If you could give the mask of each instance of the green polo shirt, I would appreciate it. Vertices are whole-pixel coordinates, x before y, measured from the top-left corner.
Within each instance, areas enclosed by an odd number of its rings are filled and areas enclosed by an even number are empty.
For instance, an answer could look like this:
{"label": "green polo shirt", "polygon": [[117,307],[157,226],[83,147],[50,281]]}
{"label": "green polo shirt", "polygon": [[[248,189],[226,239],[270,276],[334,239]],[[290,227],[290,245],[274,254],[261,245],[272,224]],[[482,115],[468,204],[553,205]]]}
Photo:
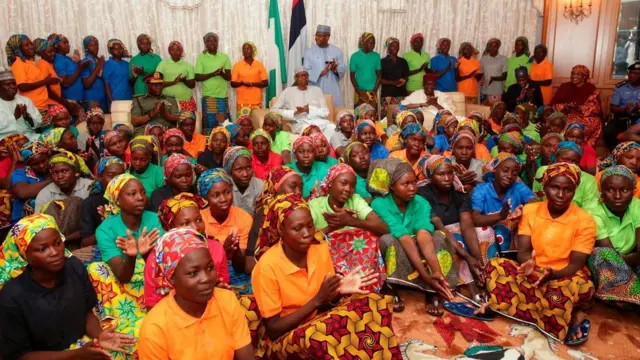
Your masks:
{"label": "green polo shirt", "polygon": [[[139,53],[139,54],[133,57],[129,63],[129,78],[133,80],[134,76],[132,71],[132,67],[135,66],[142,68],[144,72],[148,75],[153,74],[156,70],[162,59],[159,55],[150,53],[144,54]],[[145,76],[139,76],[135,78],[133,90],[133,96],[147,94],[148,90],[145,82],[144,81]]]}
{"label": "green polo shirt", "polygon": [[523,134],[527,136],[539,144],[541,142],[541,138],[539,133],[536,128],[536,124],[529,122],[529,125],[525,128],[523,130]]}
{"label": "green polo shirt", "polygon": [[[421,67],[425,62],[430,63],[431,58],[429,53],[422,51],[419,54],[412,49],[404,53],[402,57],[407,61],[410,71],[413,71]],[[406,85],[406,90],[410,91],[414,91],[419,90],[423,88],[423,76],[425,75],[425,71],[423,70],[413,75],[409,76]]]}
{"label": "green polo shirt", "polygon": [[145,189],[146,196],[149,200],[153,191],[160,187],[164,186],[165,180],[163,171],[163,167],[153,164],[149,164],[146,170],[141,175],[135,172],[129,171],[130,173],[140,181]]}
{"label": "green polo shirt", "polygon": [[[308,202],[309,207],[313,218],[316,229],[321,229],[327,227],[328,225],[323,215],[325,213],[334,213],[334,212],[329,203],[329,196],[324,196],[322,197],[316,198]],[[361,220],[365,220],[369,213],[373,211],[363,198],[354,193],[344,205],[344,208],[354,210],[357,214],[357,218]]]}
{"label": "green polo shirt", "polygon": [[366,178],[364,178],[356,174],[356,179],[355,194],[359,195],[363,198],[367,198],[371,199],[373,197],[371,193],[368,192]]}
{"label": "green polo shirt", "polygon": [[525,66],[530,72],[531,65],[533,64],[529,63],[529,58],[525,53],[519,57],[512,56],[507,59],[507,76],[504,87],[506,93],[509,86],[515,84],[516,82],[515,70],[521,66]]}
{"label": "green polo shirt", "polygon": [[314,162],[310,171],[308,174],[303,173],[297,166],[297,162],[294,162],[288,165],[287,166],[298,173],[302,177],[303,185],[302,194],[305,199],[309,197],[313,188],[319,185],[322,180],[326,177],[329,169],[328,165],[322,162],[314,161]]}
{"label": "green polo shirt", "polygon": [[428,201],[420,196],[416,196],[408,203],[404,213],[401,213],[390,192],[387,195],[376,198],[372,201],[371,207],[382,220],[388,225],[391,235],[398,239],[405,235],[415,236],[419,230],[425,230],[431,233],[435,230],[431,220],[431,207]]}
{"label": "green polo shirt", "polygon": [[100,250],[103,262],[107,262],[111,259],[117,256],[123,258],[125,257],[121,249],[116,246],[116,239],[119,237],[127,238],[127,230],[131,231],[133,236],[137,241],[143,229],[146,227],[148,233],[153,229],[158,229],[161,236],[164,232],[157,214],[153,212],[143,211],[140,225],[137,231],[133,231],[125,225],[120,214],[108,217],[97,227],[96,234],[97,245]]}
{"label": "green polo shirt", "polygon": [[629,254],[636,246],[636,230],[640,225],[640,200],[634,197],[631,202],[624,215],[622,220],[611,212],[604,203],[599,203],[588,210],[593,217],[597,227],[597,239],[600,240],[608,237],[615,249],[623,255]]}
{"label": "green polo shirt", "polygon": [[[208,74],[214,72],[222,67],[226,70],[231,70],[232,66],[228,56],[224,53],[218,52],[214,55],[208,52],[199,55],[196,62],[196,68],[195,72],[199,74]],[[207,81],[202,82],[202,95],[206,97],[223,98],[228,98],[228,82],[221,76],[216,76],[205,80]]]}
{"label": "green polo shirt", "polygon": [[[193,80],[195,77],[194,66],[184,60],[182,60],[175,62],[171,59],[163,59],[155,70],[163,74],[163,80],[166,82],[174,81],[179,75],[186,76],[186,80]],[[170,95],[175,97],[177,101],[188,101],[192,96],[192,90],[182,82],[165,88],[164,87],[163,94],[166,95]]]}
{"label": "green polo shirt", "polygon": [[[597,182],[594,176],[583,171],[582,170],[580,183],[575,192],[572,202],[583,209],[588,209],[594,206],[599,202],[600,196],[600,192],[598,188]],[[544,200],[545,198],[543,187],[541,183],[535,179],[540,179],[544,174],[544,172],[549,166],[541,166],[536,173],[532,189],[538,200]]]}
{"label": "green polo shirt", "polygon": [[373,51],[365,53],[360,49],[351,56],[349,66],[350,72],[355,73],[356,83],[361,91],[369,91],[373,90],[377,81],[377,75],[376,71],[381,70],[381,60],[380,56],[377,52]]}
{"label": "green polo shirt", "polygon": [[281,130],[276,132],[276,135],[271,145],[271,151],[280,155],[282,155],[282,151],[291,151],[291,142],[290,137],[288,132]]}

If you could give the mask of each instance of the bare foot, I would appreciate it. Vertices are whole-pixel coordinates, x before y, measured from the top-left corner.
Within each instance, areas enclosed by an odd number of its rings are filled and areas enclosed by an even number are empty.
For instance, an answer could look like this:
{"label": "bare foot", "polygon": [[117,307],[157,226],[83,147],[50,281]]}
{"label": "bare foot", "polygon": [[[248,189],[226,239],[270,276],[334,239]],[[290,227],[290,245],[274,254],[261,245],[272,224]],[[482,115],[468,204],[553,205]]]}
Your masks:
{"label": "bare foot", "polygon": [[489,303],[487,302],[483,302],[478,309],[474,311],[474,315],[482,315],[486,313],[489,308]]}

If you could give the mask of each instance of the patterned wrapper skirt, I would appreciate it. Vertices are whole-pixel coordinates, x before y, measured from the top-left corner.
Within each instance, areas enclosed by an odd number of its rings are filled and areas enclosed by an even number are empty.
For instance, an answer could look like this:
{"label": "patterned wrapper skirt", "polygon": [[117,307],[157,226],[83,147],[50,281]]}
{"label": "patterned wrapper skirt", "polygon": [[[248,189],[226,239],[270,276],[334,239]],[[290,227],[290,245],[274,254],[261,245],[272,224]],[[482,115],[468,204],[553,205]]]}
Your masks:
{"label": "patterned wrapper skirt", "polygon": [[259,344],[255,353],[257,358],[274,359],[402,359],[399,347],[399,342],[392,328],[392,297],[378,294],[369,294],[365,295],[355,295],[343,299],[336,307],[325,313],[319,314],[288,333],[273,341],[267,337],[265,328],[262,324],[258,330]]}
{"label": "patterned wrapper skirt", "polygon": [[[474,278],[467,262],[464,260],[457,254],[455,254],[454,257],[455,262],[458,273],[458,285],[462,285],[467,284],[474,282]],[[465,251],[469,252],[469,249],[464,241],[459,222],[454,224],[446,225],[445,227],[449,232],[453,234],[456,240],[465,250]]]}
{"label": "patterned wrapper skirt", "polygon": [[228,98],[223,98],[203,97],[202,100],[203,126],[203,135],[209,135],[212,129],[220,125],[216,117],[219,113],[224,115],[225,119],[230,119],[229,111]]}
{"label": "patterned wrapper skirt", "polygon": [[[12,195],[10,191],[6,190],[0,190],[0,229],[11,227],[11,213]],[[0,242],[4,241],[4,237]]]}
{"label": "patterned wrapper skirt", "polygon": [[252,295],[243,295],[237,297],[241,305],[246,317],[252,341],[252,345],[254,349],[258,346],[259,341],[258,336],[258,331],[262,318],[254,296]]}
{"label": "patterned wrapper skirt", "polygon": [[398,105],[405,98],[403,97],[382,97],[380,100],[381,109],[381,113],[378,118],[383,118],[386,116],[387,112],[387,107],[390,105]]}
{"label": "patterned wrapper skirt", "polygon": [[567,335],[571,319],[573,309],[588,302],[593,297],[595,290],[594,285],[590,278],[590,273],[586,267],[570,277],[547,281],[536,287],[532,286],[542,274],[542,268],[537,268],[529,277],[517,273],[518,263],[509,259],[497,258],[492,260],[485,266],[486,288],[489,298],[489,302],[491,309],[507,317],[532,325],[548,336],[556,340],[563,341]]}
{"label": "patterned wrapper skirt", "polygon": [[177,101],[178,106],[181,111],[189,111],[196,112],[197,110],[197,106],[194,98],[192,96],[189,100],[185,101]]}
{"label": "patterned wrapper skirt", "polygon": [[509,253],[513,254],[517,253],[517,230],[519,221],[504,220],[493,226],[483,227],[476,227],[476,232],[480,248],[484,263],[487,263],[491,259],[501,256],[503,257]]}
{"label": "patterned wrapper skirt", "polygon": [[626,303],[631,304],[640,305],[640,267],[632,268],[623,260],[622,255],[612,248],[594,248],[594,249],[588,261],[588,266],[593,275],[596,291],[595,296],[601,300],[614,302],[621,306]]}
{"label": "patterned wrapper skirt", "polygon": [[374,109],[378,109],[378,104],[377,95],[375,92],[371,91],[365,91],[366,97],[361,99],[359,95],[356,91],[354,94],[354,107],[356,107],[361,104],[364,103],[368,103],[374,107]]}
{"label": "patterned wrapper skirt", "polygon": [[[426,282],[421,279],[418,273],[413,267],[399,240],[388,234],[380,237],[380,248],[385,260],[387,279],[387,284],[405,286],[425,292],[434,292]],[[432,235],[436,253],[442,273],[451,289],[455,288],[459,284],[458,273],[455,268],[454,251],[452,245],[446,238],[443,232],[437,231]],[[426,268],[426,260],[422,259],[422,261]]]}
{"label": "patterned wrapper skirt", "polygon": [[228,263],[228,268],[230,279],[230,283],[229,283],[231,290],[235,292],[238,295],[243,295],[252,294],[251,276],[243,272],[237,271],[234,268],[230,260]]}
{"label": "patterned wrapper skirt", "polygon": [[[121,284],[111,270],[108,264],[101,262],[94,262],[87,267],[90,279],[96,292],[98,300],[97,313],[99,318],[112,317],[117,323],[116,331],[125,334],[138,338],[141,325],[146,312],[145,308],[143,304],[144,298],[144,269],[145,263],[142,258],[138,258],[136,262],[133,276],[128,284]],[[125,359],[124,354],[112,352],[113,356],[118,356]],[[136,344],[131,351],[135,354],[137,350]],[[135,358],[135,356],[128,356],[128,358]]]}
{"label": "patterned wrapper skirt", "polygon": [[236,108],[237,110],[237,118],[241,117],[242,116],[251,116],[251,114],[254,109],[258,109],[261,108],[261,103],[256,103],[258,104],[237,104]]}
{"label": "patterned wrapper skirt", "polygon": [[368,269],[378,274],[378,278],[376,283],[366,289],[372,292],[379,292],[386,278],[386,273],[385,266],[379,251],[378,242],[378,236],[368,231],[355,228],[350,229],[343,229],[331,232],[327,236],[334,265],[337,273],[346,274],[351,270],[358,266],[362,266],[363,271]]}

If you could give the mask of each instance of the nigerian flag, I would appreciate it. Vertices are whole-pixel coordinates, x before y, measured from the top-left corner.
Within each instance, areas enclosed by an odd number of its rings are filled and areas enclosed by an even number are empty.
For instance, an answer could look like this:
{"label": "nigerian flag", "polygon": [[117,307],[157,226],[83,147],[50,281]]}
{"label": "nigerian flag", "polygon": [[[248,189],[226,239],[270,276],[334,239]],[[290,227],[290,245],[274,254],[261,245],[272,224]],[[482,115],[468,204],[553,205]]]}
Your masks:
{"label": "nigerian flag", "polygon": [[284,48],[281,25],[277,0],[270,0],[268,24],[268,47],[267,51],[268,73],[268,86],[266,94],[266,102],[265,107],[269,109],[269,103],[271,99],[278,96],[282,90],[283,83],[286,83],[287,79],[286,65],[284,53]]}

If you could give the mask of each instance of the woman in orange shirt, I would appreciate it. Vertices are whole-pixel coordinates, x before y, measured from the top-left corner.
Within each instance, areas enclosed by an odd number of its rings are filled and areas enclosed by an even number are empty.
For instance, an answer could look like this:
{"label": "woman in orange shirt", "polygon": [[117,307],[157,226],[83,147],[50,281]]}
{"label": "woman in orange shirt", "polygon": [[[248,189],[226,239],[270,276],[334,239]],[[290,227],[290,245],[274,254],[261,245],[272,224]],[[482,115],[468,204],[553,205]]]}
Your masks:
{"label": "woman in orange shirt", "polygon": [[464,93],[466,103],[477,104],[479,95],[478,82],[480,77],[481,66],[476,57],[479,52],[475,49],[471,43],[467,42],[463,42],[460,46],[459,53],[459,58],[456,69],[456,80],[458,83],[458,91]]}
{"label": "woman in orange shirt", "polygon": [[419,163],[420,159],[427,154],[426,149],[426,135],[420,125],[416,123],[410,123],[404,127],[400,135],[399,142],[401,150],[397,150],[392,152],[389,157],[392,158],[397,158],[410,164],[416,174],[422,174],[421,167]]}
{"label": "woman in orange shirt", "polygon": [[256,46],[251,42],[247,41],[242,46],[243,59],[234,64],[231,74],[231,87],[237,88],[237,117],[244,116],[250,116],[253,109],[262,107],[262,89],[268,87],[268,78],[267,73],[263,64],[255,59],[257,52]]}
{"label": "woman in orange shirt", "polygon": [[[376,274],[368,272],[360,273],[361,267],[356,267],[346,274],[336,274],[328,245],[322,238],[317,236],[312,216],[307,204],[299,195],[284,194],[276,197],[266,205],[264,222],[259,235],[260,249],[269,248],[260,258],[252,273],[252,283],[265,330],[256,351],[256,356],[270,358],[321,358],[327,356],[327,348],[337,344],[346,345],[336,349],[338,358],[382,358],[395,358],[400,356],[397,338],[391,328],[391,299],[378,294],[368,294],[363,289],[375,282]],[[340,299],[340,295],[356,295]]]}
{"label": "woman in orange shirt", "polygon": [[553,65],[546,59],[548,51],[546,45],[538,44],[534,50],[534,61],[531,67],[530,74],[530,79],[539,85],[543,96],[543,104],[546,105],[550,104],[553,95],[552,93]]}
{"label": "woman in orange shirt", "polygon": [[[52,43],[47,40],[42,38],[39,38],[33,41],[36,49],[36,54],[40,55],[40,60],[38,61],[36,66],[41,71],[44,76],[48,76],[54,78],[59,78],[53,66],[53,62],[55,55],[55,51]],[[65,106],[65,107],[69,108],[69,103],[64,100],[61,95],[61,87],[60,82],[55,84],[47,86],[49,90],[48,94],[50,99]]]}
{"label": "woman in orange shirt", "polygon": [[184,150],[189,153],[189,155],[195,159],[197,159],[200,153],[205,151],[207,140],[206,136],[196,132],[196,116],[194,112],[190,111],[181,111],[178,117],[178,128],[182,131],[185,138],[183,146]]}
{"label": "woman in orange shirt", "polygon": [[486,278],[486,288],[490,296],[488,306],[493,310],[536,327],[546,335],[556,340],[563,341],[568,345],[579,345],[587,340],[590,324],[588,320],[576,321],[577,316],[572,316],[572,310],[588,301],[595,294],[595,287],[586,268],[587,260],[593,249],[596,238],[596,224],[591,215],[571,202],[580,181],[581,170],[577,165],[565,163],[557,163],[549,166],[541,179],[547,200],[525,205],[522,211],[522,218],[518,232],[518,261],[501,258],[494,258],[485,266]]}

